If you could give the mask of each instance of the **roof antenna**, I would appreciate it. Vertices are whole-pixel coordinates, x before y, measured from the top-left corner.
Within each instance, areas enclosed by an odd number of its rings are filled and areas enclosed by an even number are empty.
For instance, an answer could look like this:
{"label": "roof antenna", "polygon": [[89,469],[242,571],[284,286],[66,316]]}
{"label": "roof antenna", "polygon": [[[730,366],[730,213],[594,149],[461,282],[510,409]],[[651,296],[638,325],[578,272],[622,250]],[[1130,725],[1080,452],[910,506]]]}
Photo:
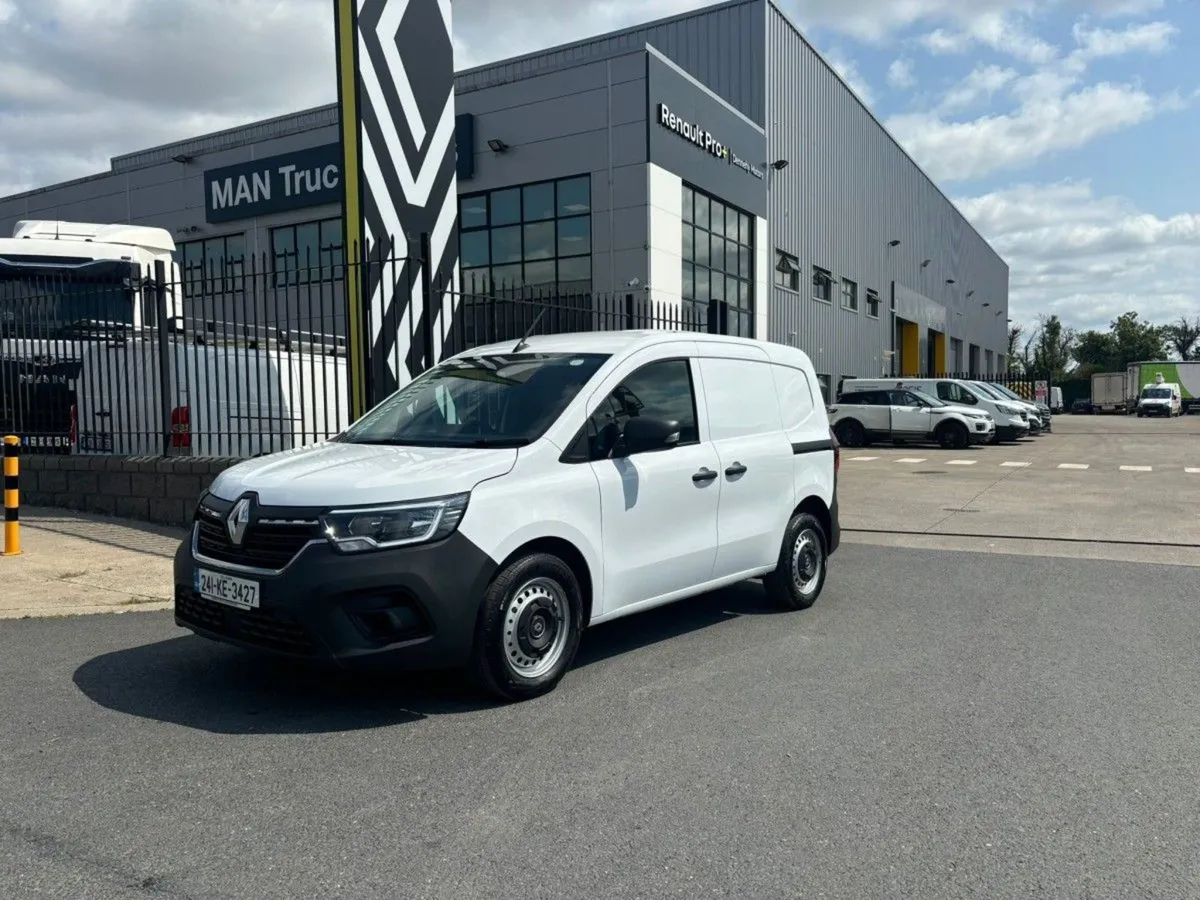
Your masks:
{"label": "roof antenna", "polygon": [[538,323],[547,310],[545,306],[529,327],[520,340],[511,352],[516,353],[524,349],[527,345],[527,340],[532,334]]}

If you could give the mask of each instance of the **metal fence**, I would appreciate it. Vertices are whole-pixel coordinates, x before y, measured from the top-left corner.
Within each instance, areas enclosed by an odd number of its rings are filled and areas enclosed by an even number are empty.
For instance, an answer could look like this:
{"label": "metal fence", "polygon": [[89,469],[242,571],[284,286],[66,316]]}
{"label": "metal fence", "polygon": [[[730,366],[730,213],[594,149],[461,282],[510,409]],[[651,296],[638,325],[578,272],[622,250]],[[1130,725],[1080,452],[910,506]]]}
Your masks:
{"label": "metal fence", "polygon": [[361,266],[376,267],[373,276],[393,278],[404,301],[383,312],[366,306],[361,329],[368,338],[392,330],[391,359],[374,360],[410,377],[454,353],[486,343],[519,340],[523,335],[639,328],[693,331],[724,330],[720,308],[681,307],[649,300],[644,293],[600,294],[592,291],[485,284],[416,283],[419,259],[384,254],[350,262],[325,258],[312,265],[283,267],[263,257],[173,274],[160,264],[156,278],[137,266],[3,268],[0,272],[0,433],[20,434],[26,453],[92,453],[146,456],[248,457],[288,449],[333,435],[350,423],[346,283],[362,276]]}

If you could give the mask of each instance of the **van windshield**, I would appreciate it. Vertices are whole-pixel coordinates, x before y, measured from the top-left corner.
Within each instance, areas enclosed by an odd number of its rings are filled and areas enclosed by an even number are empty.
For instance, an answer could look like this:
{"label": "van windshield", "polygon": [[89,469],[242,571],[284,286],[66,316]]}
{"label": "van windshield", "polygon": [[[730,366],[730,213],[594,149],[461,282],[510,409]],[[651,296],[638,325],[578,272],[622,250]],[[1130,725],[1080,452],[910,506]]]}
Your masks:
{"label": "van windshield", "polygon": [[1010,399],[1003,394],[997,387],[986,383],[978,382],[970,382],[970,386],[976,389],[986,397],[995,400],[1005,400]]}
{"label": "van windshield", "polygon": [[921,390],[912,388],[907,388],[908,391],[929,407],[938,408],[950,405],[941,400]]}
{"label": "van windshield", "polygon": [[515,447],[530,444],[544,433],[609,357],[605,354],[517,353],[460,358],[441,363],[378,405],[334,440],[343,443],[443,447]]}
{"label": "van windshield", "polygon": [[1144,389],[1142,395],[1143,399],[1170,399],[1172,395],[1170,388],[1154,387]]}
{"label": "van windshield", "polygon": [[0,333],[7,337],[47,337],[62,336],[81,325],[102,323],[111,326],[128,326],[134,323],[133,288],[130,263],[121,261],[90,261],[69,259],[10,255],[0,258]]}

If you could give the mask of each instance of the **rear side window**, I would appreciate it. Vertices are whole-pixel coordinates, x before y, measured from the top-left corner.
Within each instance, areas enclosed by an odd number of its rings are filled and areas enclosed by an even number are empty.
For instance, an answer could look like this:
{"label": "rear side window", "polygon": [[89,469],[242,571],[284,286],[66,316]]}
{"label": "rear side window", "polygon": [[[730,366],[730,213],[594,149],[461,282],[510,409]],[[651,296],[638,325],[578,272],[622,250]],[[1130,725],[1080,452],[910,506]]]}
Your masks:
{"label": "rear side window", "polygon": [[812,386],[807,376],[802,370],[782,365],[772,365],[770,369],[775,387],[783,428],[789,431],[794,430],[802,425],[813,412],[815,404]]}
{"label": "rear side window", "polygon": [[730,438],[778,432],[781,426],[780,408],[770,363],[736,359],[704,358],[699,361],[708,412],[710,439],[716,441]]}

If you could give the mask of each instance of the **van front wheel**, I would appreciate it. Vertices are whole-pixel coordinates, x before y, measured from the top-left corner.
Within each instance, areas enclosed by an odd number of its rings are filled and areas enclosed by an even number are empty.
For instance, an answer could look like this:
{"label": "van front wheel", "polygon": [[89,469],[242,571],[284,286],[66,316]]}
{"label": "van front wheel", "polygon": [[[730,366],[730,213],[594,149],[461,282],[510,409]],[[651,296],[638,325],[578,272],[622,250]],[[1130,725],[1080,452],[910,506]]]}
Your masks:
{"label": "van front wheel", "polygon": [[574,571],[558,557],[544,553],[531,553],[510,563],[494,578],[486,592],[478,617],[471,663],[473,674],[482,688],[504,700],[519,701],[546,694],[555,688],[573,661],[582,633],[582,593]]}
{"label": "van front wheel", "polygon": [[827,567],[827,537],[819,520],[810,513],[802,512],[794,515],[785,532],[776,570],[763,577],[763,583],[770,601],[787,609],[800,610],[810,608],[818,597],[825,582]]}

